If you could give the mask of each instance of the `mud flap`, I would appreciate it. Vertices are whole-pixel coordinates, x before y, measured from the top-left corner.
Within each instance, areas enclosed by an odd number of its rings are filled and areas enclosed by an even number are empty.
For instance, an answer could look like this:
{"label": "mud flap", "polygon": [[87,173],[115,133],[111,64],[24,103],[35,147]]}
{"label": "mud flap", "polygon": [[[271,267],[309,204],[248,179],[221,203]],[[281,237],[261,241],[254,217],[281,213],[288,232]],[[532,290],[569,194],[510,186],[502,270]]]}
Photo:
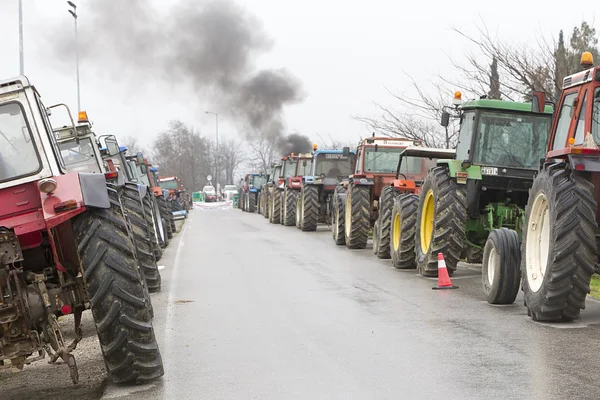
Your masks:
{"label": "mud flap", "polygon": [[81,190],[84,202],[84,205],[92,207],[107,209],[110,208],[110,204],[106,180],[103,174],[97,173],[79,173],[79,178]]}

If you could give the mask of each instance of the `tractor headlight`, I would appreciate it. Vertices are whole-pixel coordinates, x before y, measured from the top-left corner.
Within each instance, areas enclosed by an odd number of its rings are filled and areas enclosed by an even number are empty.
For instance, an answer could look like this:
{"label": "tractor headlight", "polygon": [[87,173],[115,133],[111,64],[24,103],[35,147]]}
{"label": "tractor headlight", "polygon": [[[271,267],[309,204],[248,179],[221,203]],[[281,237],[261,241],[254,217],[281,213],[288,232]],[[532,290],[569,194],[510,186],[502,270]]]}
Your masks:
{"label": "tractor headlight", "polygon": [[55,179],[49,178],[45,179],[43,179],[38,182],[38,189],[42,192],[47,194],[51,193],[55,191],[57,187],[57,183]]}

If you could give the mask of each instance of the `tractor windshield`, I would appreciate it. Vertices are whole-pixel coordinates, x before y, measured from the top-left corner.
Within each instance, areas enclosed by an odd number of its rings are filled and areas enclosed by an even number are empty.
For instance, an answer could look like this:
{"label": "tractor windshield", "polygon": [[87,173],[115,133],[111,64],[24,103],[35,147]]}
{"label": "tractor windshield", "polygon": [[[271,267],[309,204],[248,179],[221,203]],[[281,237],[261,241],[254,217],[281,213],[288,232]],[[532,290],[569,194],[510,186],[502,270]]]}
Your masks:
{"label": "tractor windshield", "polygon": [[0,105],[0,181],[3,181],[33,174],[39,171],[41,167],[39,158],[36,151],[29,127],[25,119],[23,109],[19,103],[13,102]]}
{"label": "tractor windshield", "polygon": [[75,140],[59,143],[59,147],[68,172],[85,172],[98,173],[102,172],[94,151],[93,145],[95,145],[90,138],[79,139],[79,143]]}
{"label": "tractor windshield", "polygon": [[312,159],[303,159],[299,161],[296,176],[307,176],[311,175],[312,167]]}
{"label": "tractor windshield", "polygon": [[354,166],[355,154],[344,155],[340,153],[334,154],[321,153],[316,156],[315,176],[319,176],[323,174],[327,177],[337,178],[338,177],[348,177],[352,172],[352,167]]}
{"label": "tractor windshield", "polygon": [[482,111],[479,117],[476,134],[477,139],[474,158],[475,164],[532,169],[536,169],[539,165],[539,160],[545,156],[551,121],[551,115],[503,113],[488,111]]}
{"label": "tractor windshield", "polygon": [[285,161],[285,162],[283,174],[284,178],[294,177],[297,161],[298,160],[291,160],[289,159]]}
{"label": "tractor windshield", "polygon": [[365,151],[364,166],[364,172],[395,173],[397,168],[400,154],[405,149],[400,147],[392,148],[377,147],[377,151],[375,147],[367,147]]}
{"label": "tractor windshield", "polygon": [[267,181],[267,179],[265,175],[254,175],[252,179],[252,186],[259,189],[263,187],[264,183],[265,185]]}
{"label": "tractor windshield", "polygon": [[165,181],[160,181],[159,184],[162,189],[167,189],[174,190],[178,189],[178,183],[174,178],[173,180]]}

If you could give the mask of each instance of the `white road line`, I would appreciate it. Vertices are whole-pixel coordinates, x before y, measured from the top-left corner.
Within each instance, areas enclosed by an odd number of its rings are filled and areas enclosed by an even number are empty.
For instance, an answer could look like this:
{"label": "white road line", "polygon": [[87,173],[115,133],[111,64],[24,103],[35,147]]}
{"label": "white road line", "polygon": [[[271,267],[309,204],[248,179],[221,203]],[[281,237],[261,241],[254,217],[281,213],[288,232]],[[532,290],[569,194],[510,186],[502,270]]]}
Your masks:
{"label": "white road line", "polygon": [[166,266],[160,265],[157,266],[158,270],[163,270],[165,267]]}

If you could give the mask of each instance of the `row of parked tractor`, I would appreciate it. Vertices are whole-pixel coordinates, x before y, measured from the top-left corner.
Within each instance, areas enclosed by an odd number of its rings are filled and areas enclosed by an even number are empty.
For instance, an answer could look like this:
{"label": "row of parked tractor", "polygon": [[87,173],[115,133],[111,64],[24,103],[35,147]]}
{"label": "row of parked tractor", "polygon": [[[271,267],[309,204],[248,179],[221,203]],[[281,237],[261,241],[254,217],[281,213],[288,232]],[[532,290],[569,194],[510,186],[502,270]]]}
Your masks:
{"label": "row of parked tractor", "polygon": [[[81,320],[83,311],[92,310],[106,367],[113,381],[119,383],[141,383],[163,376],[163,366],[152,323],[153,311],[150,293],[161,291],[161,276],[157,263],[176,231],[175,217],[189,210],[191,200],[178,177],[159,177],[159,170],[141,153],[129,155],[113,135],[96,135],[85,111],[79,112],[76,123],[67,105],[44,106],[40,94],[24,76],[0,81],[0,264],[0,368],[21,368],[34,361],[48,357],[52,363],[60,358],[69,368],[72,381],[77,384],[79,377],[74,351],[82,337]],[[73,314],[75,338],[70,344],[65,341],[58,318]],[[65,126],[55,127],[50,123],[52,113],[65,108],[70,122]]]}
{"label": "row of parked tractor", "polygon": [[530,102],[516,102],[482,98],[465,102],[457,91],[451,104],[441,113],[441,124],[450,132],[450,125],[458,125],[458,143],[455,149],[428,148],[421,141],[404,138],[372,137],[362,140],[355,150],[316,150],[311,153],[286,155],[266,173],[247,175],[240,208],[251,213],[257,211],[272,223],[296,227],[303,231],[315,231],[320,222],[330,226],[334,243],[352,249],[364,249],[371,234],[374,254],[379,258],[388,259],[399,269],[415,269],[424,276],[435,277],[438,272],[438,253],[443,254],[449,274],[455,273],[459,261],[482,264],[482,289],[489,304],[512,304],[522,289],[529,316],[538,321],[570,321],[579,317],[589,293],[592,274],[598,273],[598,247],[600,211],[597,206],[600,195],[600,68],[591,66],[588,52],[582,58],[583,71],[566,78],[558,105],[546,101],[544,93],[532,92]]}

